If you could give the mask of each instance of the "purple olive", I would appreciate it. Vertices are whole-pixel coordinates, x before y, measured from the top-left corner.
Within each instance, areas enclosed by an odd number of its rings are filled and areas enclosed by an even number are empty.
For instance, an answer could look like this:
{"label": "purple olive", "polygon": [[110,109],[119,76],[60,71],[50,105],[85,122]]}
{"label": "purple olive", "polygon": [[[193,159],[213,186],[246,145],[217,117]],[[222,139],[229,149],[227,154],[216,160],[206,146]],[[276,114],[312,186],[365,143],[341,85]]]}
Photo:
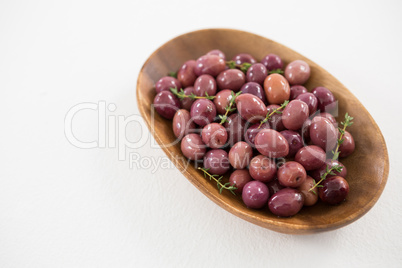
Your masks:
{"label": "purple olive", "polygon": [[327,159],[323,165],[316,169],[311,171],[309,171],[310,176],[314,178],[317,181],[319,181],[322,176],[326,173],[328,167],[328,169],[330,169],[335,166],[341,166],[341,172],[339,172],[334,170],[332,171],[336,174],[334,175],[328,174],[326,178],[329,178],[335,176],[340,176],[344,178],[346,178],[347,174],[347,170],[345,166],[337,160]]}
{"label": "purple olive", "polygon": [[281,185],[277,179],[275,179],[271,181],[266,184],[269,190],[270,194],[270,196],[272,196],[277,192],[280,190],[285,188],[285,187]]}
{"label": "purple olive", "polygon": [[216,107],[217,113],[220,114],[224,114],[226,113],[226,109],[225,108],[229,106],[230,100],[232,99],[232,95],[233,91],[232,90],[224,89],[226,90],[222,90],[217,93],[213,101]]}
{"label": "purple olive", "polygon": [[240,65],[244,63],[248,63],[253,64],[257,62],[254,57],[249,54],[245,53],[242,53],[235,55],[232,59],[236,64]]}
{"label": "purple olive", "polygon": [[321,112],[330,112],[328,113],[334,112],[337,108],[337,102],[334,96],[330,90],[324,87],[316,87],[310,92],[316,96],[318,103],[318,110]]}
{"label": "purple olive", "polygon": [[300,131],[300,133],[303,139],[303,143],[306,144],[309,142],[310,142],[310,131],[309,129],[311,125],[312,121],[313,120],[308,119],[307,118],[305,122],[304,122]]}
{"label": "purple olive", "polygon": [[309,79],[310,75],[310,68],[308,64],[305,61],[301,60],[295,60],[287,65],[287,66],[284,73],[286,78],[291,85],[301,85],[305,83]]}
{"label": "purple olive", "polygon": [[[196,61],[194,60],[190,60],[188,61],[187,61],[182,65],[178,71],[177,76],[177,78],[180,82],[183,88],[184,87],[185,88],[193,85],[197,77],[194,71],[194,69],[196,65]],[[177,87],[178,89],[182,87]]]}
{"label": "purple olive", "polygon": [[309,110],[308,105],[304,102],[300,100],[293,100],[289,102],[289,103],[285,108],[282,113],[282,120],[283,124],[287,129],[292,130],[296,130],[300,129],[305,121],[309,116]]}
{"label": "purple olive", "polygon": [[222,175],[227,172],[230,168],[230,165],[227,152],[221,149],[212,149],[205,154],[203,162],[204,166],[204,168],[208,169],[209,173],[218,175]]}
{"label": "purple olive", "polygon": [[213,96],[216,94],[217,88],[216,82],[214,78],[210,75],[206,74],[203,74],[196,79],[194,85],[194,94],[198,96],[205,96],[208,94],[209,96]]}
{"label": "purple olive", "polygon": [[244,138],[246,142],[250,144],[254,149],[255,145],[255,138],[258,133],[263,129],[270,129],[270,126],[268,122],[261,124],[261,128],[260,125],[260,123],[257,123],[250,126],[247,130]]}
{"label": "purple olive", "polygon": [[318,102],[316,97],[311,93],[306,92],[308,93],[303,93],[299,95],[294,99],[299,100],[300,100],[304,102],[308,105],[309,113],[309,115],[311,115],[315,113],[317,109]]}
{"label": "purple olive", "polygon": [[229,89],[238,92],[241,88],[245,82],[246,80],[245,74],[241,71],[237,69],[229,69],[222,72],[217,76],[216,81],[219,88],[220,89]]}
{"label": "purple olive", "polygon": [[259,181],[266,182],[272,181],[276,176],[277,172],[277,167],[274,160],[268,157],[261,155],[256,155],[251,161],[249,165],[249,171],[252,178]]}
{"label": "purple olive", "polygon": [[339,176],[335,176],[335,177],[328,178],[326,179],[321,183],[322,187],[319,187],[318,192],[320,199],[326,203],[333,205],[339,204],[341,202],[345,199],[349,192],[349,185],[345,179]]}
{"label": "purple olive", "polygon": [[194,71],[197,76],[200,76],[204,74],[207,74],[212,76],[215,77],[220,73],[225,70],[226,66],[225,60],[216,55],[204,55],[197,59],[196,64],[194,68]]}
{"label": "purple olive", "polygon": [[194,123],[191,119],[190,113],[187,110],[183,109],[179,109],[175,114],[173,120],[173,130],[174,134],[177,138],[181,139],[186,135],[192,132],[196,129],[196,127]]}
{"label": "purple olive", "polygon": [[337,143],[338,133],[333,124],[327,119],[322,117],[317,116],[313,118],[310,128],[309,126],[309,132],[312,143],[320,147],[327,153],[331,152]]}
{"label": "purple olive", "polygon": [[239,169],[232,172],[229,179],[230,184],[235,186],[237,188],[235,191],[236,193],[241,194],[245,185],[252,180],[252,179],[247,169]]}
{"label": "purple olive", "polygon": [[227,118],[227,120],[224,125],[228,132],[228,143],[231,147],[232,146],[236,143],[243,140],[244,138],[244,132],[246,121],[242,119],[240,115],[238,113],[234,113]]}
{"label": "purple olive", "polygon": [[206,150],[206,146],[203,142],[200,136],[196,134],[188,134],[182,139],[181,144],[181,150],[184,156],[191,160],[200,160],[204,157]]}
{"label": "purple olive", "polygon": [[248,93],[256,96],[260,98],[264,103],[264,104],[268,102],[267,101],[264,90],[261,85],[255,82],[249,82],[245,84],[244,84],[241,89],[242,94]]}
{"label": "purple olive", "polygon": [[241,141],[233,145],[229,152],[229,161],[233,168],[238,169],[242,169],[246,168],[249,164],[253,156],[253,152],[251,147],[248,143]]}
{"label": "purple olive", "polygon": [[[191,107],[194,101],[190,98],[187,97],[185,98],[180,99],[181,105],[182,108],[187,110],[190,111],[191,109]],[[184,94],[189,96],[190,95],[193,93],[194,93],[194,87],[190,86],[191,87],[187,87],[183,90]]]}
{"label": "purple olive", "polygon": [[153,104],[155,109],[158,114],[167,119],[172,119],[174,116],[177,110],[179,110],[181,105],[179,100],[172,92],[168,91],[161,91],[155,96]]}
{"label": "purple olive", "polygon": [[346,130],[342,138],[343,140],[339,148],[340,153],[339,156],[342,157],[346,157],[353,153],[355,149],[355,143],[352,135],[347,131]]}
{"label": "purple olive", "polygon": [[303,147],[303,141],[301,135],[297,132],[289,130],[285,130],[280,132],[280,134],[282,134],[288,142],[289,146],[289,152],[287,156],[288,157],[294,157],[298,150]]}
{"label": "purple olive", "polygon": [[216,55],[223,59],[224,60],[226,60],[226,56],[225,55],[222,51],[218,49],[215,49],[210,51],[205,55]]}
{"label": "purple olive", "polygon": [[336,129],[338,128],[338,124],[335,118],[332,114],[326,112],[322,112],[324,113],[321,113],[315,116],[318,116],[323,117],[327,119],[333,124]]}
{"label": "purple olive", "polygon": [[261,61],[262,64],[266,67],[268,71],[270,71],[283,68],[283,63],[281,59],[278,55],[274,54],[271,53],[271,54],[266,55]]}
{"label": "purple olive", "polygon": [[241,116],[243,118],[251,123],[255,123],[265,118],[267,111],[266,107],[262,100],[256,96],[251,94],[245,93],[247,94],[242,94],[235,98],[236,105],[238,112]]}
{"label": "purple olive", "polygon": [[306,88],[304,86],[300,85],[294,85],[290,87],[290,100],[296,99],[300,94],[306,93],[308,92]]}
{"label": "purple olive", "polygon": [[264,81],[268,74],[268,72],[265,66],[261,63],[254,63],[247,71],[246,76],[247,82],[254,82],[259,84],[262,85]]}
{"label": "purple olive", "polygon": [[202,127],[212,122],[216,116],[216,110],[215,106],[213,102],[207,99],[198,99],[192,104],[191,109],[191,116],[196,124]]}
{"label": "purple olive", "polygon": [[203,142],[209,147],[215,149],[223,147],[226,143],[228,137],[226,129],[221,125],[217,123],[211,123],[203,127],[201,135]]}
{"label": "purple olive", "polygon": [[296,153],[295,157],[295,161],[296,161],[302,165],[306,170],[312,170],[320,168],[324,164],[326,159],[326,155],[325,151],[321,148],[317,146],[313,145],[309,145],[311,146],[306,146],[302,148]]}
{"label": "purple olive", "polygon": [[280,190],[271,197],[268,203],[269,210],[275,215],[283,217],[288,217],[292,216],[296,214],[300,211],[302,207],[304,202],[304,198],[302,194],[298,190],[290,188],[285,188]]}
{"label": "purple olive", "polygon": [[[281,113],[274,113],[270,118],[268,121],[270,125],[271,128],[277,131],[281,131],[286,129],[285,128],[283,124],[282,115]],[[267,106],[267,114],[271,114],[274,110],[278,109],[281,106],[274,104],[272,104]]]}
{"label": "purple olive", "polygon": [[264,183],[257,181],[249,181],[244,187],[242,193],[242,197],[243,201],[247,207],[257,209],[264,207],[266,205],[269,198],[269,192],[268,188]]}
{"label": "purple olive", "polygon": [[317,193],[309,190],[313,187],[314,187],[315,183],[315,181],[312,177],[308,176],[307,176],[306,180],[296,189],[300,191],[304,198],[304,202],[303,205],[306,206],[311,206],[318,202],[318,195],[316,194]]}
{"label": "purple olive", "polygon": [[278,169],[277,174],[278,180],[280,184],[287,187],[291,187],[295,188],[300,186],[305,180],[307,176],[306,172],[304,168],[300,163],[294,161],[290,161],[285,163]]}
{"label": "purple olive", "polygon": [[163,77],[155,83],[155,88],[157,93],[159,93],[163,91],[170,91],[170,88],[175,88],[179,89],[182,88],[182,83],[181,85],[180,81],[173,77],[167,76],[165,77]]}
{"label": "purple olive", "polygon": [[281,157],[285,157],[289,152],[289,146],[287,141],[283,135],[276,131],[272,129],[263,129],[256,135],[255,140],[255,146],[258,151],[262,154],[269,157],[276,158]]}

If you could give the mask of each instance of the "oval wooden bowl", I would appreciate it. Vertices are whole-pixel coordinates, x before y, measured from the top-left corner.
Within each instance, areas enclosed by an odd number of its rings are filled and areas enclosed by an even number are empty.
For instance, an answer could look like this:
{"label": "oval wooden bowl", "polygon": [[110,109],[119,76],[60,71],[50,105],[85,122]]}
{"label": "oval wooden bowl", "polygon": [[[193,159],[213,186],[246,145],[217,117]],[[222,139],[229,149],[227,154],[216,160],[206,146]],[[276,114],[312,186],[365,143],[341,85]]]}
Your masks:
{"label": "oval wooden bowl", "polygon": [[[254,224],[279,232],[291,234],[305,234],[333,230],[349,224],[363,216],[378,200],[386,184],[389,168],[389,163],[386,145],[381,132],[377,125],[366,109],[352,93],[328,72],[312,61],[285,46],[261,36],[239,30],[223,29],[206,29],[188,33],[177,37],[169,41],[154,52],[148,59],[140,72],[137,83],[137,100],[139,109],[152,134],[167,155],[190,182],[215,203],[235,215]],[[311,76],[306,86],[308,91],[317,86],[324,86],[331,90],[339,102],[339,111],[338,122],[342,121],[346,111],[355,118],[354,123],[348,130],[353,134],[356,144],[356,151],[350,156],[341,160],[348,170],[347,180],[350,186],[350,192],[345,202],[336,206],[331,206],[320,203],[312,207],[305,207],[295,216],[288,218],[280,218],[272,214],[267,208],[260,210],[248,209],[243,203],[240,196],[234,196],[227,191],[219,194],[215,183],[205,179],[199,170],[179,160],[183,158],[180,148],[180,143],[170,146],[176,139],[172,130],[172,121],[163,118],[153,112],[151,105],[156,94],[154,87],[155,82],[172,71],[176,71],[186,60],[195,59],[213,49],[220,49],[225,53],[228,59],[241,52],[249,53],[259,60],[268,53],[274,53],[280,56],[286,64],[297,59],[301,59],[307,62],[311,68]]]}

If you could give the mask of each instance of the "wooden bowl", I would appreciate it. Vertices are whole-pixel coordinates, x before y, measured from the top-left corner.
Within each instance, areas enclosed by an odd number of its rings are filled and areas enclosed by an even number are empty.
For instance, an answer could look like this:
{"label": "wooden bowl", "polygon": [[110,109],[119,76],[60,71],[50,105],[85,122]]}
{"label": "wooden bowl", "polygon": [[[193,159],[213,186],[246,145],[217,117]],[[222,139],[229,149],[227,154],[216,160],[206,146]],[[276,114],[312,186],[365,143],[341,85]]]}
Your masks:
{"label": "wooden bowl", "polygon": [[[389,168],[389,163],[386,145],[381,132],[377,125],[366,109],[352,93],[334,77],[325,70],[312,61],[292,50],[267,38],[243,31],[228,29],[206,29],[188,33],[177,37],[169,41],[154,52],[148,59],[143,66],[138,77],[137,86],[137,100],[139,109],[151,132],[166,154],[189,181],[215,203],[236,216],[255,224],[278,232],[292,234],[306,234],[333,230],[349,224],[363,216],[378,200],[386,184]],[[304,207],[297,215],[287,218],[281,218],[274,215],[267,208],[260,210],[248,209],[243,203],[240,196],[234,196],[226,190],[220,195],[215,183],[204,178],[201,172],[192,166],[177,160],[183,159],[179,142],[172,146],[166,146],[176,140],[173,133],[171,120],[167,120],[152,111],[151,105],[156,94],[154,87],[155,82],[172,71],[176,71],[186,60],[195,59],[213,49],[221,49],[230,60],[237,53],[249,53],[259,60],[269,53],[275,53],[281,57],[285,65],[294,60],[301,59],[307,62],[311,68],[311,77],[305,86],[309,90],[317,86],[323,86],[331,90],[339,102],[339,111],[338,122],[342,121],[346,111],[355,118],[354,123],[348,130],[354,137],[356,144],[356,150],[352,155],[341,160],[348,170],[347,180],[350,186],[350,191],[346,201],[335,207],[318,202],[314,207]]]}

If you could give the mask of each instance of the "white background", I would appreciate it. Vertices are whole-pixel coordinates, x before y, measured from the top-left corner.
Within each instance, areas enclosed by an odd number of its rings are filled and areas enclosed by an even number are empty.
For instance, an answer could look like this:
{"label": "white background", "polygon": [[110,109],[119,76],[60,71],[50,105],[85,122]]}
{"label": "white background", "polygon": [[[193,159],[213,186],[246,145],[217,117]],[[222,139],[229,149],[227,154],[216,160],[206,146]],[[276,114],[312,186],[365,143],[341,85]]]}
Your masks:
{"label": "white background", "polygon": [[[144,1],[3,1],[0,7],[0,267],[192,267],[196,266],[251,267],[309,267],[313,266],[338,267],[402,267],[402,231],[401,158],[402,24],[402,1],[335,1],[331,3],[302,1]],[[135,97],[136,80],[141,67],[149,55],[165,42],[178,35],[194,30],[211,27],[232,28],[250,31],[277,41],[301,53],[329,71],[357,96],[376,120],[387,142],[390,160],[390,171],[387,185],[377,204],[360,220],[338,230],[321,234],[298,236],[280,234],[248,223],[221,209],[192,186],[179,171],[166,161],[165,155],[150,139],[140,148],[126,150],[143,158],[142,165],[148,165],[151,158],[164,162],[162,167],[137,168],[137,164],[130,168],[130,160],[119,160],[117,148],[110,148],[80,149],[69,143],[64,134],[64,118],[72,107],[82,102],[116,104],[117,110],[106,113],[113,120],[139,114]],[[98,135],[98,111],[87,110],[76,115],[73,126],[74,134],[82,140],[89,141],[96,140]],[[140,140],[143,121],[124,126],[120,133],[133,141]]]}

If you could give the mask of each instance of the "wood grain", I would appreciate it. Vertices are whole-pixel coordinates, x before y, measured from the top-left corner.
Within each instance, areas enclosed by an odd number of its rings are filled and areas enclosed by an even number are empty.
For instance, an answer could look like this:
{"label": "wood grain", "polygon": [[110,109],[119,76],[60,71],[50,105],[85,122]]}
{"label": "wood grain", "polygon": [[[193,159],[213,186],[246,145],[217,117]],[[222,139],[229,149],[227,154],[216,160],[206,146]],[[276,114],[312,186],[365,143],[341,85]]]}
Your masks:
{"label": "wood grain", "polygon": [[[358,219],[370,210],[379,198],[386,184],[389,168],[389,163],[386,145],[380,129],[368,112],[355,96],[330,74],[315,63],[294,51],[280,44],[266,38],[247,32],[228,29],[205,29],[181,35],[169,41],[154,52],[145,63],[138,77],[137,86],[137,100],[139,109],[152,134],[166,154],[189,181],[203,193],[218,205],[235,215],[254,224],[279,232],[291,234],[305,234],[333,230],[349,224]],[[156,81],[169,72],[177,70],[186,60],[195,59],[213,49],[221,49],[229,59],[238,53],[246,52],[251,54],[258,60],[269,53],[278,54],[283,60],[285,64],[297,59],[301,59],[307,62],[311,68],[311,77],[305,86],[310,90],[317,86],[324,86],[331,90],[339,102],[338,122],[342,120],[346,112],[355,117],[354,124],[348,129],[354,137],[356,144],[356,150],[350,157],[340,160],[348,169],[347,180],[350,186],[350,192],[345,202],[336,206],[331,206],[320,203],[312,207],[304,207],[300,213],[293,217],[287,218],[280,218],[273,215],[267,208],[262,210],[252,210],[245,207],[240,196],[235,197],[231,194],[226,192],[219,194],[215,183],[205,179],[199,171],[195,169],[193,165],[182,161],[183,156],[180,150],[180,143],[175,142],[171,121],[165,119],[154,113],[151,107],[155,94],[154,85]]]}

